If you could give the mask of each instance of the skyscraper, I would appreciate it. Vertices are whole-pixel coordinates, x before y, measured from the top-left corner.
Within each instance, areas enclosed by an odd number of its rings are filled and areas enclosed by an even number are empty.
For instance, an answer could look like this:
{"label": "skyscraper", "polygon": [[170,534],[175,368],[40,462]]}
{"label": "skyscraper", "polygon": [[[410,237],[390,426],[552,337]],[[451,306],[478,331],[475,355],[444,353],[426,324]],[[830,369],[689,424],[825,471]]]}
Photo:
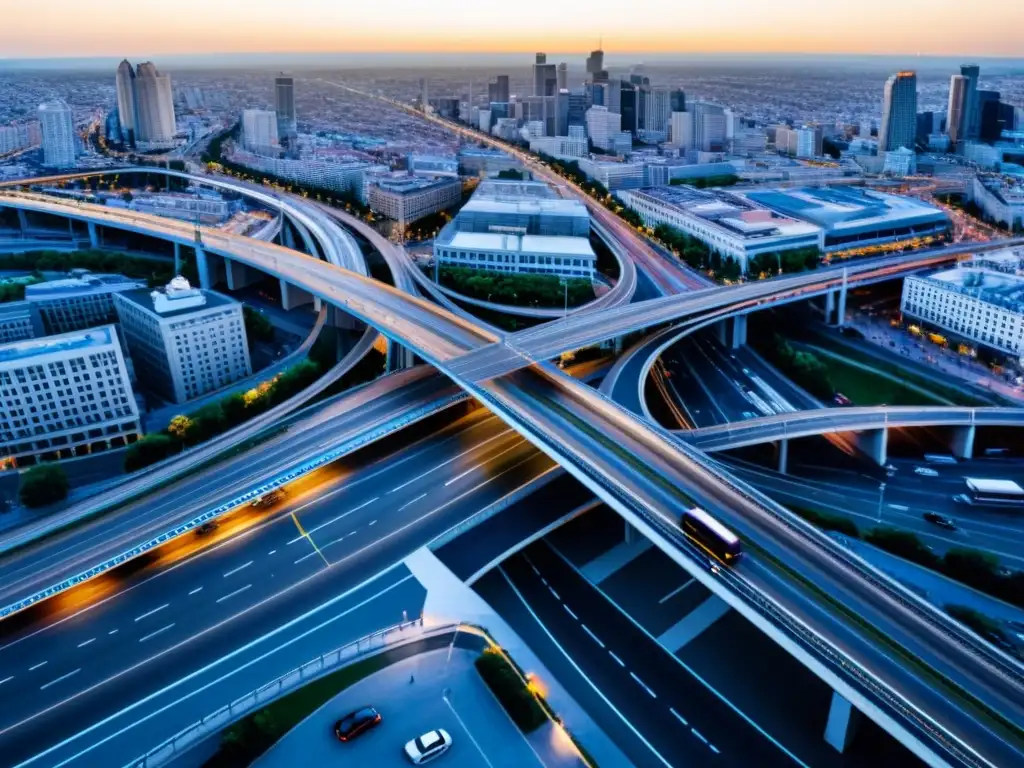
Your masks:
{"label": "skyscraper", "polygon": [[507,103],[510,99],[509,75],[498,75],[494,83],[490,83],[488,87],[489,101],[499,103]]}
{"label": "skyscraper", "polygon": [[243,111],[242,119],[243,125],[243,144],[248,149],[259,151],[268,151],[279,145],[279,126],[276,111],[248,109]]}
{"label": "skyscraper", "polygon": [[725,150],[726,142],[726,120],[725,109],[718,105],[706,102],[694,102],[691,106],[694,116],[694,148],[699,151],[710,152],[720,152]]}
{"label": "skyscraper", "polygon": [[671,112],[686,112],[686,99],[685,92],[681,89],[675,89],[671,91],[670,96]]}
{"label": "skyscraper", "polygon": [[604,66],[603,62],[604,52],[600,48],[591,52],[586,61],[586,70],[589,78],[593,81],[599,81],[607,78],[607,73],[604,72]]}
{"label": "skyscraper", "polygon": [[961,66],[961,76],[967,79],[962,121],[963,138],[970,140],[977,140],[980,136],[980,126],[981,118],[977,87],[980,71],[979,65],[966,64]]}
{"label": "skyscraper", "polygon": [[122,137],[123,141],[130,146],[135,144],[136,121],[135,86],[135,71],[129,61],[123,60],[118,67],[116,75],[117,108]]}
{"label": "skyscraper", "polygon": [[546,53],[537,53],[533,69],[533,95],[538,96],[553,96],[557,90],[557,78],[556,65],[547,63]]}
{"label": "skyscraper", "polygon": [[568,89],[568,77],[567,64],[563,62],[557,65],[556,74],[556,86],[559,91]]}
{"label": "skyscraper", "polygon": [[39,105],[38,112],[42,134],[45,167],[66,168],[74,167],[76,163],[76,149],[74,124],[72,111],[64,101],[53,101]]}
{"label": "skyscraper", "polygon": [[879,152],[892,151],[902,146],[912,150],[915,146],[917,105],[917,88],[916,73],[909,71],[903,71],[889,77],[884,88],[882,115],[879,131]]}
{"label": "skyscraper", "polygon": [[953,148],[957,143],[965,139],[966,118],[965,114],[967,94],[969,86],[968,78],[961,75],[955,75],[951,77],[949,99],[947,113],[947,131]]}
{"label": "skyscraper", "polygon": [[135,131],[137,143],[165,146],[173,142],[176,131],[176,122],[170,76],[161,75],[153,63],[147,62],[138,66],[135,79],[135,104],[137,121]]}
{"label": "skyscraper", "polygon": [[653,86],[647,94],[645,106],[645,114],[644,129],[657,140],[663,140],[667,138],[672,110],[671,101],[671,92],[667,86]]}
{"label": "skyscraper", "polygon": [[283,139],[288,139],[294,136],[297,130],[296,123],[296,115],[294,97],[294,79],[282,73],[275,78],[275,108],[278,132],[278,138]]}

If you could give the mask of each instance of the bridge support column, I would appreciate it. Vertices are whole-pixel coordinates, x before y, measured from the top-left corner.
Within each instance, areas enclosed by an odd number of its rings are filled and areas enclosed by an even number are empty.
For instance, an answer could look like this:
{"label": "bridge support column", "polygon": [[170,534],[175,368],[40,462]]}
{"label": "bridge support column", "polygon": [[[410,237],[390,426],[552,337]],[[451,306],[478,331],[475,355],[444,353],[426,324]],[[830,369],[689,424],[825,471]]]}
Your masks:
{"label": "bridge support column", "polygon": [[90,243],[90,247],[93,249],[99,248],[100,244],[98,226],[93,222],[88,222],[88,231]]}
{"label": "bridge support column", "polygon": [[614,339],[613,349],[613,353],[617,355],[622,353],[623,349],[623,339],[621,336]]}
{"label": "bridge support column", "polygon": [[976,431],[976,426],[972,424],[971,426],[954,427],[952,431],[951,452],[956,458],[969,460],[973,458],[974,446]]}
{"label": "bridge support column", "polygon": [[287,311],[299,306],[313,303],[314,297],[309,293],[281,279],[280,281],[282,307]]}
{"label": "bridge support column", "polygon": [[415,356],[413,352],[405,347],[388,339],[387,353],[386,358],[387,372],[390,373],[409,368],[415,364]]}
{"label": "bridge support column", "polygon": [[226,282],[229,290],[234,291],[247,287],[252,281],[252,271],[245,265],[232,259],[225,259]]}
{"label": "bridge support column", "polygon": [[182,263],[181,256],[181,244],[175,241],[174,246],[174,271],[175,275],[180,275]]}
{"label": "bridge support column", "polygon": [[16,209],[20,228],[23,234],[29,230],[29,224],[26,210],[20,209]]}
{"label": "bridge support column", "polygon": [[778,441],[777,446],[778,468],[778,472],[785,475],[788,471],[788,439],[785,438]]}
{"label": "bridge support column", "polygon": [[862,714],[857,710],[844,698],[834,691],[833,693],[824,736],[826,742],[839,752],[843,753],[850,743],[855,733]]}
{"label": "bridge support column", "polygon": [[842,328],[845,324],[847,296],[847,271],[844,267],[843,274],[843,279],[842,286],[839,292],[839,300],[836,321],[836,325]]}
{"label": "bridge support column", "polygon": [[197,270],[199,277],[200,287],[205,290],[210,290],[213,286],[209,260],[204,250],[196,244],[195,251]]}
{"label": "bridge support column", "polygon": [[628,521],[624,521],[624,540],[626,544],[634,544],[638,539],[638,532],[634,527],[630,525]]}
{"label": "bridge support column", "polygon": [[[327,324],[336,328],[351,331],[356,331],[361,330],[364,326],[358,319],[341,309],[332,305],[328,307]],[[318,297],[313,297],[314,310],[318,305]],[[293,291],[297,289],[292,286]]]}
{"label": "bridge support column", "polygon": [[737,349],[745,345],[747,341],[747,315],[739,315],[732,318],[731,325],[732,325],[731,346],[732,349]]}
{"label": "bridge support column", "polygon": [[294,250],[296,249],[296,245],[293,228],[287,219],[283,219],[281,231],[281,242],[283,246]]}
{"label": "bridge support column", "polygon": [[884,466],[887,461],[887,445],[888,431],[886,427],[881,429],[869,430],[858,433],[855,439],[858,448],[880,466]]}
{"label": "bridge support column", "polygon": [[830,325],[833,323],[833,319],[835,312],[835,291],[828,291],[823,298],[823,319],[826,325]]}
{"label": "bridge support column", "polygon": [[720,342],[722,346],[728,346],[728,320],[723,319],[716,322],[713,327],[718,341]]}

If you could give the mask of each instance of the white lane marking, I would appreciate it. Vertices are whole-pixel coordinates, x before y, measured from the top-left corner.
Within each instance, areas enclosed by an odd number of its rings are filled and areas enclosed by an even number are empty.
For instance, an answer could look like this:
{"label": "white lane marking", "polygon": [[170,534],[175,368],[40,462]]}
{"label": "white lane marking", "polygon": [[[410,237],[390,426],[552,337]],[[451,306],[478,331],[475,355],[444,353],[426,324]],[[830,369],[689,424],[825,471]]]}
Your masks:
{"label": "white lane marking", "polygon": [[41,691],[46,689],[58,683],[75,675],[82,670],[79,668],[73,671],[55,679],[50,682],[43,685],[40,688]]}
{"label": "white lane marking", "polygon": [[656,694],[654,693],[652,689],[643,682],[634,672],[630,671],[630,676],[653,698],[657,698]]}
{"label": "white lane marking", "polygon": [[549,585],[548,588],[551,593],[557,600],[561,601],[561,599],[557,592]]}
{"label": "white lane marking", "polygon": [[176,625],[172,623],[165,626],[160,629],[153,632],[139,639],[139,643],[143,643],[150,639],[159,635]]}
{"label": "white lane marking", "polygon": [[275,554],[277,550],[275,549],[268,552],[268,556]]}
{"label": "white lane marking", "polygon": [[0,680],[0,685],[1,685],[14,679],[14,676],[7,676],[9,677],[2,679],[4,680]]}
{"label": "white lane marking", "polygon": [[711,750],[716,754],[720,754],[720,751],[715,745],[708,742],[708,745]]}
{"label": "white lane marking", "polygon": [[242,593],[251,588],[252,584],[251,583],[218,599],[214,602],[219,603],[232,597]]}
{"label": "white lane marking", "polygon": [[376,518],[375,520],[373,520],[367,525],[371,526],[375,525],[377,522]]}
{"label": "white lane marking", "polygon": [[29,671],[33,671],[40,668],[44,666],[49,662],[47,660],[29,668]]}
{"label": "white lane marking", "polygon": [[683,584],[667,594],[658,601],[659,605],[663,604],[686,589],[690,585],[695,582],[695,578],[691,578]]}
{"label": "white lane marking", "polygon": [[204,588],[201,586],[192,590],[187,594],[190,596],[196,594],[202,590]]}
{"label": "white lane marking", "polygon": [[578,621],[579,619],[577,615],[566,605],[563,602],[563,607],[566,611],[573,619]]}
{"label": "white lane marking", "polygon": [[698,731],[694,727],[690,729],[694,736],[695,736],[704,743],[708,744],[707,739]]}
{"label": "white lane marking", "polygon": [[399,512],[403,510],[421,500],[426,497],[427,493],[424,493],[419,496],[403,505],[398,510]]}
{"label": "white lane marking", "polygon": [[602,648],[606,647],[604,643],[584,624],[581,624],[582,629]]}
{"label": "white lane marking", "polygon": [[157,608],[147,612],[141,615],[134,619],[134,622],[137,622],[150,616],[170,606],[169,604],[165,604]]}
{"label": "white lane marking", "polygon": [[893,509],[904,512],[908,511],[909,507],[902,505],[895,504],[889,503],[888,506]]}
{"label": "white lane marking", "polygon": [[481,447],[509,434],[512,430],[503,430],[503,431],[475,445],[470,448],[404,483],[393,489],[388,493],[392,493],[405,487],[429,475],[447,465],[468,454],[479,450]]}
{"label": "white lane marking", "polygon": [[83,642],[77,645],[77,648],[81,648],[85,647],[94,642],[96,638],[90,638],[90,639]]}
{"label": "white lane marking", "polygon": [[462,719],[446,696],[441,696],[461,726],[463,730],[476,748],[486,764],[491,768],[494,768],[483,749],[470,730]]}
{"label": "white lane marking", "polygon": [[452,484],[492,462],[496,459],[520,447],[519,442],[511,447],[471,467],[465,471],[445,482],[445,487],[449,486]]}
{"label": "white lane marking", "polygon": [[684,717],[671,707],[670,706],[669,710],[683,725],[689,727],[688,721]]}
{"label": "white lane marking", "polygon": [[617,656],[614,652],[610,651],[609,650],[609,654],[618,664],[624,668],[626,666],[623,660]]}
{"label": "white lane marking", "polygon": [[306,531],[306,536],[300,535],[288,541],[287,544],[290,545],[301,540],[346,517],[362,509],[379,500],[380,497],[375,497],[327,521],[317,526]]}
{"label": "white lane marking", "polygon": [[[351,595],[381,575],[395,569],[396,564],[347,591],[335,596],[317,607],[197,670],[111,715],[25,761],[22,766],[30,765],[86,735],[187,682],[204,675],[216,666],[246,651]],[[136,719],[126,726],[88,746],[52,767],[59,768],[77,760],[135,727],[154,718],[236,674],[264,660],[275,653],[378,599],[389,591],[414,578],[410,574],[354,606],[291,639],[282,642],[256,658],[181,696],[176,700]],[[201,631],[196,635],[100,682],[11,726],[0,728],[0,735],[16,728],[90,691],[186,644],[198,636],[217,629],[231,620],[227,619],[212,627]],[[285,590],[235,615],[232,620],[289,590]],[[311,576],[298,583],[302,584],[316,576]]]}
{"label": "white lane marking", "polygon": [[531,562],[530,564],[532,569],[536,575],[540,576],[540,572],[536,566]]}
{"label": "white lane marking", "polygon": [[112,635],[116,634],[119,630],[117,629],[115,629],[108,632],[108,635]]}
{"label": "white lane marking", "polygon": [[421,477],[415,477],[391,489],[388,493],[394,493],[408,486],[417,481]]}
{"label": "white lane marking", "polygon": [[306,560],[318,554],[315,550],[310,552],[294,561],[294,564],[298,564],[305,560]]}
{"label": "white lane marking", "polygon": [[223,577],[226,578],[252,565],[254,561],[251,560],[246,563],[223,574]]}

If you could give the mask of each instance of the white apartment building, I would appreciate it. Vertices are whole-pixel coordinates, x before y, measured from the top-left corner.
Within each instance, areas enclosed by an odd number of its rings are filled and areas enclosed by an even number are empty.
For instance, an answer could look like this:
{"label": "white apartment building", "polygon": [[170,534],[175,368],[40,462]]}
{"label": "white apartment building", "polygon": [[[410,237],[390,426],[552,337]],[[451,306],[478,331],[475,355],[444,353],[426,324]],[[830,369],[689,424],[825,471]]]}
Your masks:
{"label": "white apartment building", "polygon": [[694,141],[694,129],[693,112],[672,112],[670,118],[669,141],[683,152],[693,149]]}
{"label": "white apartment building", "polygon": [[916,169],[916,153],[911,149],[902,146],[898,148],[884,153],[883,166],[882,172],[897,177],[902,177],[910,175],[914,173]]}
{"label": "white apartment building", "polygon": [[539,137],[530,140],[530,152],[541,153],[561,158],[562,157],[582,158],[588,156],[588,143],[586,137],[560,136],[553,137]]}
{"label": "white apartment building", "polygon": [[120,444],[139,435],[141,428],[138,409],[132,390],[127,367],[114,326],[109,325],[82,331],[0,345],[0,455],[18,462],[45,454],[57,453],[66,456],[88,451],[94,445]]}
{"label": "white apartment building", "polygon": [[243,111],[242,116],[243,145],[248,149],[257,151],[271,149],[279,146],[279,137],[277,113],[269,110],[248,109]]}
{"label": "white apartment building", "polygon": [[439,262],[447,265],[492,271],[516,273],[551,274],[565,277],[592,278],[597,257],[591,246],[588,238],[513,234],[464,232],[453,229],[436,241],[434,253]]}
{"label": "white apartment building", "polygon": [[33,338],[35,334],[31,307],[25,300],[0,304],[0,344]]}
{"label": "white apartment building", "polygon": [[112,294],[122,291],[146,288],[146,282],[114,274],[86,274],[25,286],[25,302],[38,317],[46,334],[59,334],[115,322],[117,317]]}
{"label": "white apartment building", "polygon": [[123,333],[139,381],[168,401],[182,403],[231,384],[252,373],[241,303],[216,292],[192,288],[185,278],[177,276],[164,288],[150,292],[142,289],[118,293],[113,297]]}
{"label": "white apartment building", "polygon": [[446,209],[458,203],[462,193],[462,182],[457,178],[436,178],[404,177],[406,178],[380,180],[372,183],[367,190],[367,201],[370,209],[395,221],[403,226],[429,215]]}
{"label": "white apartment building", "polygon": [[608,151],[612,151],[612,138],[621,133],[621,115],[610,111],[604,106],[593,106],[587,110],[585,114],[586,132],[595,147]]}
{"label": "white apartment building", "polygon": [[72,110],[64,101],[53,101],[39,105],[38,114],[41,127],[44,156],[44,166],[51,168],[73,168],[76,163],[76,136]]}
{"label": "white apartment building", "polygon": [[904,281],[901,303],[901,310],[905,316],[941,329],[958,337],[1019,358],[1024,355],[1024,278],[1014,274],[973,267],[966,267],[942,271],[926,276],[908,276]]}
{"label": "white apartment building", "polygon": [[1011,229],[1015,227],[1024,228],[1024,183],[1014,186],[1003,182],[997,179],[983,179],[975,177],[972,182],[971,189],[971,199],[980,207],[982,211],[996,221]]}
{"label": "white apartment building", "polygon": [[590,159],[581,159],[579,163],[581,170],[590,178],[600,183],[611,191],[639,187],[644,185],[644,163],[615,162]]}
{"label": "white apartment building", "polygon": [[364,174],[380,168],[387,170],[387,166],[375,166],[362,161],[351,161],[343,162],[313,158],[309,159],[290,159],[264,156],[244,151],[237,151],[231,156],[231,160],[254,170],[269,174],[291,182],[324,188],[340,192],[353,191],[358,192],[362,189]]}

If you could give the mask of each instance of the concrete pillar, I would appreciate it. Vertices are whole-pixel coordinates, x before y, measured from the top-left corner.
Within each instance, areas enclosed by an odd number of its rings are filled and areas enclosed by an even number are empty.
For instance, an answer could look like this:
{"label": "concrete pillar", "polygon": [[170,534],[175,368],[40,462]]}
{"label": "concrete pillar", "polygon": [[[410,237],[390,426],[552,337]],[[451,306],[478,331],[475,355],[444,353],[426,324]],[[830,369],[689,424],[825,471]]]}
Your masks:
{"label": "concrete pillar", "polygon": [[287,219],[285,219],[282,225],[282,243],[287,248],[295,250],[296,248],[296,244],[293,229]]}
{"label": "concrete pillar", "polygon": [[833,693],[824,736],[826,742],[842,754],[852,741],[860,721],[861,713],[857,710],[844,698],[834,691]]}
{"label": "concrete pillar", "polygon": [[880,466],[884,466],[887,461],[887,445],[888,431],[886,427],[881,429],[869,430],[858,433],[855,439],[858,448],[876,463]]}
{"label": "concrete pillar", "polygon": [[232,291],[239,290],[246,287],[253,282],[253,271],[247,268],[247,266],[237,261],[229,259],[224,260],[225,265],[226,279],[228,289]]}
{"label": "concrete pillar", "polygon": [[[327,324],[333,327],[350,331],[359,331],[365,326],[356,318],[342,309],[332,305],[328,307]],[[313,298],[314,310],[316,307],[316,297]]]}
{"label": "concrete pillar", "polygon": [[29,225],[28,221],[27,212],[23,209],[16,209],[20,227],[23,233],[29,231]]}
{"label": "concrete pillar", "polygon": [[622,353],[623,349],[623,339],[621,336],[614,339],[613,348],[613,353],[617,355]]}
{"label": "concrete pillar", "polygon": [[287,311],[299,306],[313,303],[313,295],[281,279],[280,282],[282,301],[282,307]]}
{"label": "concrete pillar", "polygon": [[197,269],[199,277],[200,287],[207,290],[212,289],[213,286],[209,260],[204,250],[198,244],[194,247],[196,260]]}
{"label": "concrete pillar", "polygon": [[842,276],[842,285],[839,294],[839,300],[836,323],[839,327],[843,327],[845,324],[847,293],[847,270],[844,268]]}
{"label": "concrete pillar", "polygon": [[181,257],[181,244],[175,241],[174,246],[174,271],[175,275],[180,275],[182,262]]}
{"label": "concrete pillar", "polygon": [[960,427],[954,427],[952,431],[951,452],[956,458],[969,460],[973,458],[974,445],[976,432],[976,425],[972,425]]}
{"label": "concrete pillar", "polygon": [[731,346],[732,349],[737,349],[746,344],[747,338],[747,315],[738,315],[733,317],[731,323],[732,327]]}
{"label": "concrete pillar", "polygon": [[724,319],[714,323],[713,327],[718,341],[724,346],[728,346],[728,320]]}
{"label": "concrete pillar", "polygon": [[90,247],[93,249],[99,248],[100,244],[98,228],[95,222],[90,221],[88,224],[88,231],[90,243]]}
{"label": "concrete pillar", "polygon": [[827,326],[833,324],[833,319],[835,311],[835,291],[830,291],[825,294],[824,309],[824,320]]}
{"label": "concrete pillar", "polygon": [[415,363],[415,356],[413,352],[407,348],[388,339],[387,353],[386,358],[387,372],[390,373],[412,367]]}
{"label": "concrete pillar", "polygon": [[626,544],[632,544],[638,540],[638,535],[636,529],[628,523],[630,522],[624,520],[624,540]]}
{"label": "concrete pillar", "polygon": [[785,475],[788,471],[788,439],[784,438],[777,442],[778,472]]}

